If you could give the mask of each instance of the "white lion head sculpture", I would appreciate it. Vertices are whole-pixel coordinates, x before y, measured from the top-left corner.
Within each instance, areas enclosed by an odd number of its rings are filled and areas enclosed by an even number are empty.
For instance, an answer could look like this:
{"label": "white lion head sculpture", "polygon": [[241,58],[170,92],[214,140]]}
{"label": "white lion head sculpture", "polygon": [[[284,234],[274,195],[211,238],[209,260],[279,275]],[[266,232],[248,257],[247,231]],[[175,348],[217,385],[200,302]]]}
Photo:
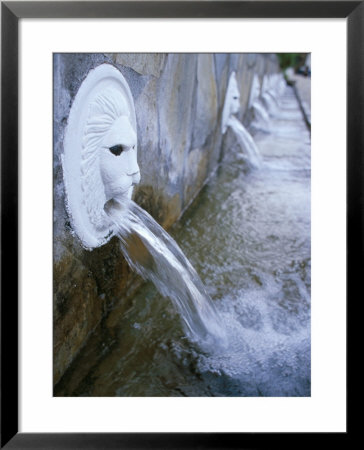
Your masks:
{"label": "white lion head sculpture", "polygon": [[137,160],[137,142],[135,113],[133,100],[129,87],[120,72],[112,65],[104,64],[91,71],[82,84],[73,103],[69,116],[64,143],[64,152],[62,160],[67,199],[67,206],[73,229],[85,247],[90,249],[105,243],[113,233],[112,226],[104,210],[105,204],[112,199],[121,203],[131,198],[133,186],[141,180]]}

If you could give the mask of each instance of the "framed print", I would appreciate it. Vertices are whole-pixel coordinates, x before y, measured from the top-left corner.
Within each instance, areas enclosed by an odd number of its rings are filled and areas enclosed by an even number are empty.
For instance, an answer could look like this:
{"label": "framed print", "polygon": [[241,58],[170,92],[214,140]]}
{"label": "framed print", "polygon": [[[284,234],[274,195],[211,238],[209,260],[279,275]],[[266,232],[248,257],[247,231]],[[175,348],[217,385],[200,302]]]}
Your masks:
{"label": "framed print", "polygon": [[1,227],[1,359],[1,445],[7,448],[233,448],[258,447],[283,437],[290,446],[298,439],[323,438],[328,433],[345,442],[348,438],[347,409],[346,303],[356,292],[362,266],[362,240],[363,2],[281,2],[117,1],[113,2],[2,2]]}

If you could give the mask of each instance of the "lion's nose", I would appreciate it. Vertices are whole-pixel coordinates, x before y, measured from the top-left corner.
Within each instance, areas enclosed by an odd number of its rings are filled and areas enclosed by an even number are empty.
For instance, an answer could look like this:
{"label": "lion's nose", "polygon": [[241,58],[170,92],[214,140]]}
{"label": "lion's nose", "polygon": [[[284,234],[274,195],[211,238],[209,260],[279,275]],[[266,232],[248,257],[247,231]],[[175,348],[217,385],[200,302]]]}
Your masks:
{"label": "lion's nose", "polygon": [[135,185],[139,183],[140,181],[140,173],[141,172],[137,171],[135,172],[134,172],[130,174],[128,174],[132,179],[132,184]]}

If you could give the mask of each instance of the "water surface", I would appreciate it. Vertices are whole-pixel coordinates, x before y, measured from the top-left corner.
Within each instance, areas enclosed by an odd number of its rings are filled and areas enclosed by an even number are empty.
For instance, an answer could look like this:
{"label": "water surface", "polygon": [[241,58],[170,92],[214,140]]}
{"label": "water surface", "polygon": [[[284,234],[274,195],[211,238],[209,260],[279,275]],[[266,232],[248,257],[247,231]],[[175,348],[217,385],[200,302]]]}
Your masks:
{"label": "water surface", "polygon": [[56,388],[55,395],[79,396],[310,396],[310,152],[310,138],[292,92],[288,89],[281,103],[282,108],[270,122],[271,133],[257,132],[254,138],[262,157],[260,170],[248,170],[242,159],[232,153],[228,153],[217,171],[171,233],[200,276],[219,316],[224,324],[228,340],[227,345],[205,348],[204,343],[188,338],[178,310],[169,299],[161,296],[151,283],[145,283],[135,296],[124,301],[107,316]]}

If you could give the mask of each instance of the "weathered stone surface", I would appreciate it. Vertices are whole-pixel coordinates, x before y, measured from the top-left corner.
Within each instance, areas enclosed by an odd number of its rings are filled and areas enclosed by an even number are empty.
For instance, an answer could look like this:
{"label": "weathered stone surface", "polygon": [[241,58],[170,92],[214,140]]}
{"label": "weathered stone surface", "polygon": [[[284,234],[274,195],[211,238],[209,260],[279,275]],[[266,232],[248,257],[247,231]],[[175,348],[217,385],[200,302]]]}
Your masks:
{"label": "weathered stone surface", "polygon": [[[61,158],[63,151],[63,139],[72,102],[81,84],[91,69],[103,63],[113,64],[121,72],[129,84],[135,103],[138,138],[138,161],[141,173],[141,182],[134,192],[134,199],[166,229],[172,225],[197,194],[207,178],[216,167],[222,155],[221,117],[228,79],[232,71],[236,70],[241,96],[241,117],[248,121],[247,106],[251,83],[255,72],[262,78],[264,73],[277,71],[277,61],[274,55],[216,54],[59,54],[54,56],[54,382],[57,383],[104,315],[117,305],[123,304],[142,281],[129,268],[120,251],[118,240],[114,238],[106,245],[90,252],[83,249],[77,237],[73,235],[66,209]],[[228,135],[223,138],[232,144],[232,137]]]}
{"label": "weathered stone surface", "polygon": [[211,134],[217,122],[218,110],[217,88],[216,84],[214,58],[212,54],[203,54],[198,55],[197,66],[196,106],[196,118],[194,122],[192,144],[193,148],[202,147],[205,145],[208,135]]}
{"label": "weathered stone surface", "polygon": [[229,61],[230,57],[229,54],[214,54],[217,88],[219,108],[223,104],[225,96],[225,92],[227,87],[229,70]]}
{"label": "weathered stone surface", "polygon": [[160,80],[158,95],[158,103],[160,134],[160,158],[158,162],[160,162],[161,176],[167,180],[167,190],[169,194],[174,194],[180,183],[183,175],[184,162],[190,148],[195,115],[196,101],[195,88],[197,64],[197,55],[185,54],[168,55],[165,70]]}
{"label": "weathered stone surface", "polygon": [[130,53],[125,53],[123,54],[117,53],[115,54],[108,54],[115,63],[131,68],[135,71],[143,75],[152,75],[159,78],[164,67],[167,55],[162,53],[140,53],[136,54]]}
{"label": "weathered stone surface", "polygon": [[142,185],[138,190],[135,196],[135,201],[144,209],[149,212],[160,225],[167,229],[178,219],[182,211],[182,204],[181,197],[179,193],[169,196],[170,195],[165,195],[154,186],[146,186]]}
{"label": "weathered stone surface", "polygon": [[255,65],[258,58],[258,54],[254,53],[246,53],[248,54],[244,54],[244,55],[246,59],[248,69],[252,69]]}
{"label": "weathered stone surface", "polygon": [[87,337],[89,331],[95,327],[102,312],[103,305],[97,294],[97,288],[95,280],[89,274],[87,269],[80,261],[70,254],[63,257],[61,262],[54,264],[54,278],[57,283],[55,284],[54,303],[54,380],[57,381],[65,368],[70,364],[76,351],[80,348]]}
{"label": "weathered stone surface", "polygon": [[54,381],[57,382],[64,371],[73,359],[104,314],[120,301],[127,291],[132,291],[140,285],[140,279],[133,273],[120,254],[119,241],[114,237],[108,244],[91,252],[85,251],[78,256],[66,250],[63,253],[62,259],[54,263],[54,338],[53,342],[54,356]]}
{"label": "weathered stone surface", "polygon": [[208,158],[209,154],[207,150],[200,149],[196,148],[189,153],[186,165],[185,175],[184,197],[187,203],[186,207],[190,201],[194,198],[196,194],[202,187],[207,177],[208,173]]}

